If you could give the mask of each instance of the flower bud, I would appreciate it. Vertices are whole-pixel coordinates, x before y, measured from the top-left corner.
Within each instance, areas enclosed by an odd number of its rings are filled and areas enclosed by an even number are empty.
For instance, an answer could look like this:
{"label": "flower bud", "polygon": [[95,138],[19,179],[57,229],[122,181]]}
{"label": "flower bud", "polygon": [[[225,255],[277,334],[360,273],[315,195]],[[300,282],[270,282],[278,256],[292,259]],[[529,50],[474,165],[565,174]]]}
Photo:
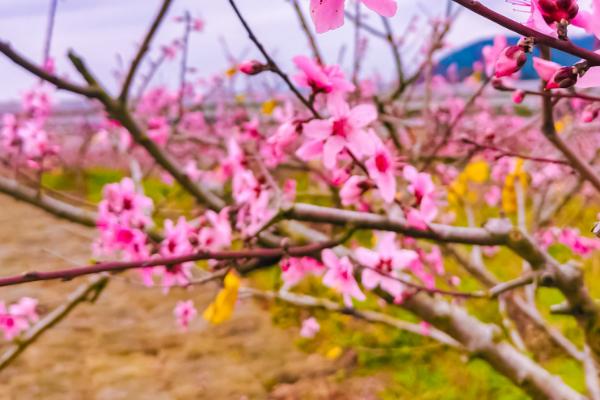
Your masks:
{"label": "flower bud", "polygon": [[581,118],[584,123],[589,123],[596,119],[599,115],[600,109],[592,104],[591,104],[584,108],[584,109],[582,113]]}
{"label": "flower bud", "polygon": [[512,99],[515,104],[521,104],[523,101],[525,97],[525,92],[521,90],[517,90],[513,92],[513,94]]}
{"label": "flower bud", "polygon": [[521,46],[509,46],[502,51],[497,60],[495,66],[495,77],[498,78],[509,76],[519,71],[523,66],[527,60],[527,54]]}
{"label": "flower bud", "polygon": [[562,67],[556,71],[546,85],[546,89],[567,88],[574,86],[576,84],[578,77],[577,68],[571,66],[569,67]]}
{"label": "flower bud", "polygon": [[241,63],[238,67],[239,71],[247,75],[256,75],[270,69],[267,65],[255,60],[249,60]]}
{"label": "flower bud", "polygon": [[579,9],[577,0],[538,0],[539,8],[545,21],[549,24],[556,23],[570,22],[578,13]]}

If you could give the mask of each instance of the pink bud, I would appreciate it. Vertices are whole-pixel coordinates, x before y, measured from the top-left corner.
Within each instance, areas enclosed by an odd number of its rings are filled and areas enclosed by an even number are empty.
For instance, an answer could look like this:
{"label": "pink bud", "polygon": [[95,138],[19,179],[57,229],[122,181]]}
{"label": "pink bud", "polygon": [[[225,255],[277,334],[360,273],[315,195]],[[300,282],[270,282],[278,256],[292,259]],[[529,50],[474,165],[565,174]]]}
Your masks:
{"label": "pink bud", "polygon": [[525,92],[521,90],[516,90],[513,94],[512,98],[513,102],[517,104],[521,104],[523,101],[525,97]]}
{"label": "pink bud", "polygon": [[560,23],[564,21],[568,22],[577,16],[579,9],[577,2],[577,0],[538,0],[538,5],[544,19],[548,24],[555,23]]}
{"label": "pink bud", "polygon": [[600,110],[600,109],[592,105],[588,105],[583,111],[581,117],[583,122],[588,123],[592,122],[594,120],[598,117]]}
{"label": "pink bud", "polygon": [[552,77],[548,82],[545,89],[568,88],[574,86],[577,82],[578,76],[576,68],[572,67],[562,67],[556,71]]}
{"label": "pink bud", "polygon": [[495,65],[495,77],[499,78],[512,75],[521,69],[527,60],[526,52],[519,46],[509,46],[500,53]]}
{"label": "pink bud", "polygon": [[256,75],[268,69],[268,66],[259,62],[260,61],[253,60],[249,60],[241,63],[238,68],[240,72],[241,72],[247,75]]}

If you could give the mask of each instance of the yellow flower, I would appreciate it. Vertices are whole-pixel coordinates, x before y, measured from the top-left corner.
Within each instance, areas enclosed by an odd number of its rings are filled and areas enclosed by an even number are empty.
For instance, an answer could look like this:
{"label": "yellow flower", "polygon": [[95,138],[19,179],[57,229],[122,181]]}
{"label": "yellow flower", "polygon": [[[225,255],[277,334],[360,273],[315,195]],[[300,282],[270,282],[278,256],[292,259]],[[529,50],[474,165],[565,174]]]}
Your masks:
{"label": "yellow flower", "polygon": [[482,160],[473,161],[468,164],[463,172],[468,181],[476,183],[481,184],[486,182],[489,176],[490,170],[489,166],[486,161]]}
{"label": "yellow flower", "polygon": [[343,349],[339,346],[335,346],[331,348],[326,352],[325,356],[327,359],[334,360],[338,358],[342,355],[343,351]]}
{"label": "yellow flower", "polygon": [[463,201],[470,203],[475,203],[478,197],[477,192],[470,187],[470,183],[478,184],[482,184],[486,182],[490,173],[490,168],[485,160],[477,160],[469,163],[465,168],[449,186],[448,196],[448,200],[450,204],[456,205]]}
{"label": "yellow flower", "polygon": [[504,185],[502,191],[502,207],[506,213],[513,213],[517,211],[517,196],[516,187],[517,181],[520,185],[522,190],[525,191],[527,184],[527,175],[523,168],[523,160],[517,157],[515,167],[511,173],[506,176]]}
{"label": "yellow flower", "polygon": [[277,104],[276,100],[272,99],[268,100],[263,103],[261,109],[262,113],[268,116],[270,116],[273,112],[277,105]]}
{"label": "yellow flower", "polygon": [[213,324],[220,324],[231,318],[237,300],[239,285],[240,287],[240,280],[236,272],[230,270],[224,280],[224,288],[220,290],[215,299],[206,309],[203,314],[204,319]]}
{"label": "yellow flower", "polygon": [[565,116],[561,118],[555,122],[555,129],[558,134],[562,133],[568,125],[570,125],[572,121],[572,117],[569,115],[565,115]]}

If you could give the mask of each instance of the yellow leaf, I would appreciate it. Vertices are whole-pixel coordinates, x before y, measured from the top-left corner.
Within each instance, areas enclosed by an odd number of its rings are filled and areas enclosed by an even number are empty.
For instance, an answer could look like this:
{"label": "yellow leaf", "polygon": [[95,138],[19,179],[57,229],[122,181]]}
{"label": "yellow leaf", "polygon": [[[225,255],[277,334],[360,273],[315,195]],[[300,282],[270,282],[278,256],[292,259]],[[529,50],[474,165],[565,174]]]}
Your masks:
{"label": "yellow leaf", "polygon": [[277,105],[277,102],[273,99],[269,100],[268,100],[263,103],[261,109],[262,113],[268,116],[270,116],[273,112]]}
{"label": "yellow leaf", "polygon": [[224,288],[220,290],[215,299],[206,309],[203,314],[204,319],[213,324],[220,324],[231,318],[237,300],[239,285],[240,287],[240,280],[238,276],[234,271],[229,271],[224,280]]}
{"label": "yellow leaf", "polygon": [[237,94],[235,97],[236,102],[239,103],[243,103],[245,100],[246,99],[244,95],[242,94]]}

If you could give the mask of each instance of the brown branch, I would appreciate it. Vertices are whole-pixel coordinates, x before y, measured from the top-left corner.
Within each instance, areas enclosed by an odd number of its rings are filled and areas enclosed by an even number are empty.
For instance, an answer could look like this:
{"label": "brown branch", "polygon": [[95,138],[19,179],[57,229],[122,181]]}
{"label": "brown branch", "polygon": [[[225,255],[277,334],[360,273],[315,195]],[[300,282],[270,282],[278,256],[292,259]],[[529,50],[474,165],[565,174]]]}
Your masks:
{"label": "brown branch", "polygon": [[94,88],[87,87],[72,83],[48,72],[25,58],[21,55],[13,50],[7,42],[0,41],[0,53],[3,54],[13,62],[34,75],[54,85],[56,88],[70,92],[82,95],[89,98],[98,98],[98,91]]}
{"label": "brown branch", "polygon": [[185,112],[184,105],[184,98],[186,83],[186,77],[188,66],[189,38],[191,31],[191,17],[189,11],[186,11],[184,15],[184,23],[185,25],[182,43],[182,53],[180,69],[180,81],[178,99],[178,112],[177,121],[179,122],[183,117]]}
{"label": "brown branch", "polygon": [[540,157],[531,156],[507,150],[500,148],[496,146],[485,144],[477,142],[468,138],[463,138],[459,140],[463,143],[468,144],[473,146],[477,149],[489,150],[494,151],[499,153],[498,158],[507,157],[516,157],[531,161],[538,162],[558,164],[570,166],[571,164],[568,162],[563,160]]}
{"label": "brown branch", "polygon": [[[423,336],[422,329],[418,324],[412,323],[398,319],[382,313],[365,310],[358,310],[346,307],[327,299],[323,299],[301,294],[286,292],[267,292],[249,288],[243,288],[240,293],[249,294],[255,297],[262,298],[269,300],[278,300],[299,307],[320,309],[351,316],[355,318],[369,322],[382,324],[397,329],[418,335]],[[438,329],[432,328],[427,336],[432,339],[453,348],[462,349],[462,345]]]}
{"label": "brown branch", "polygon": [[515,279],[497,284],[489,290],[489,293],[492,298],[496,298],[501,295],[509,291],[531,284],[535,279],[535,274],[526,274]]}
{"label": "brown branch", "polygon": [[[500,330],[497,325],[483,323],[469,314],[461,307],[430,297],[424,293],[419,293],[406,300],[401,306],[422,318],[460,343],[475,357],[483,359],[527,393],[534,398],[573,400],[582,400],[582,395],[563,382],[561,378],[548,372],[548,371],[499,337]],[[386,296],[388,301],[393,300]]]}
{"label": "brown branch", "polygon": [[545,45],[562,51],[588,61],[588,66],[593,66],[600,65],[600,54],[596,53],[574,45],[571,41],[558,39],[541,33],[533,29],[499,13],[494,11],[475,0],[451,0],[456,3],[476,13],[489,20],[525,37],[531,37],[535,39],[535,43]]}
{"label": "brown branch", "polygon": [[[538,364],[509,344],[499,339],[499,329],[496,325],[483,323],[470,315],[463,308],[434,298],[422,292],[414,295],[398,306],[404,308],[430,323],[463,345],[472,355],[483,359],[500,373],[507,377],[526,392],[536,398],[553,398],[582,400],[582,396],[568,386],[558,377],[551,374]],[[324,240],[324,235],[309,228],[305,228],[302,235],[310,240]],[[376,294],[392,305],[394,300],[388,293],[376,289]],[[340,252],[345,253],[348,249],[340,248]]]}
{"label": "brown branch", "polygon": [[253,259],[274,259],[286,256],[300,257],[319,253],[323,249],[336,246],[340,243],[339,239],[330,241],[302,246],[274,248],[264,248],[235,251],[200,251],[196,253],[173,257],[157,258],[142,261],[122,262],[107,262],[86,266],[42,272],[32,271],[17,275],[0,278],[0,287],[17,285],[30,282],[53,280],[69,280],[83,276],[107,272],[114,273],[128,270],[162,266],[171,266],[189,262],[204,260],[230,260]]}
{"label": "brown branch", "polygon": [[146,34],[140,47],[130,66],[122,87],[119,97],[119,102],[126,104],[127,100],[132,83],[138,68],[150,46],[150,44],[166,14],[173,0],[163,0],[161,7],[150,28]]}
{"label": "brown branch", "polygon": [[180,170],[175,161],[154,142],[150,139],[139,125],[125,104],[109,96],[107,92],[98,83],[81,58],[80,58],[71,51],[68,56],[75,67],[88,83],[92,87],[97,88],[99,94],[98,99],[104,106],[107,112],[115,119],[120,122],[122,126],[126,128],[135,142],[144,148],[161,167],[165,170],[189,193],[200,202],[205,204],[212,209],[219,210],[225,206],[224,201],[207,189],[193,182],[184,172]]}
{"label": "brown branch", "polygon": [[554,122],[553,111],[553,106],[551,98],[543,97],[543,120],[542,131],[544,135],[563,155],[570,163],[570,166],[580,174],[580,176],[590,182],[599,193],[600,191],[600,177],[593,168],[593,167],[583,160],[574,151],[557,133]]}
{"label": "brown branch", "polygon": [[441,151],[448,142],[454,130],[465,116],[467,112],[475,103],[478,98],[483,94],[485,89],[491,80],[487,77],[480,85],[476,91],[471,95],[463,107],[452,121],[446,128],[442,136],[441,142],[437,145],[426,159],[426,161],[422,169],[427,169],[435,159],[440,151]]}
{"label": "brown branch", "polygon": [[48,17],[44,48],[43,59],[43,63],[45,63],[49,60],[50,56],[52,40],[54,30],[56,13],[58,0],[50,0],[50,7],[48,13]]}
{"label": "brown branch", "polygon": [[594,358],[590,348],[586,345],[584,350],[585,354],[583,362],[584,366],[585,378],[589,399],[590,400],[600,400],[600,384],[599,371],[598,364]]}
{"label": "brown branch", "polygon": [[43,194],[38,194],[37,190],[20,184],[7,178],[0,176],[0,192],[10,196],[17,200],[25,202],[37,207],[57,217],[89,227],[96,227],[96,214],[74,206]]}
{"label": "brown branch", "polygon": [[453,297],[460,299],[488,299],[491,297],[495,297],[493,292],[488,293],[482,292],[468,292],[453,290],[449,290],[438,288],[431,288],[414,282],[408,279],[401,278],[384,272],[372,267],[361,264],[356,260],[355,261],[358,265],[359,269],[367,269],[375,272],[387,278],[401,283],[406,286],[416,290],[418,292],[424,292],[433,295],[438,294]]}
{"label": "brown branch", "polygon": [[[390,23],[387,18],[381,16],[382,23],[384,27],[386,36],[386,40],[391,50],[394,63],[396,70],[398,82],[398,87],[394,93],[400,94],[404,91],[405,87],[405,79],[404,70],[400,53],[397,45],[395,42],[394,34]],[[397,96],[393,94],[392,98],[397,98]]]}
{"label": "brown branch", "polygon": [[506,245],[507,236],[503,234],[495,234],[484,228],[469,228],[438,224],[430,224],[430,229],[423,230],[412,227],[405,219],[388,217],[371,213],[351,211],[340,209],[297,203],[283,212],[285,218],[303,221],[326,223],[337,225],[347,225],[359,229],[371,229],[398,232],[414,238],[427,239],[442,242],[485,245]]}
{"label": "brown branch", "polygon": [[311,30],[307,22],[298,0],[290,0],[296,14],[300,23],[300,25],[304,33],[307,38],[309,45],[312,51],[313,55],[316,59],[322,66],[323,62],[323,58],[319,49],[316,39]]}

